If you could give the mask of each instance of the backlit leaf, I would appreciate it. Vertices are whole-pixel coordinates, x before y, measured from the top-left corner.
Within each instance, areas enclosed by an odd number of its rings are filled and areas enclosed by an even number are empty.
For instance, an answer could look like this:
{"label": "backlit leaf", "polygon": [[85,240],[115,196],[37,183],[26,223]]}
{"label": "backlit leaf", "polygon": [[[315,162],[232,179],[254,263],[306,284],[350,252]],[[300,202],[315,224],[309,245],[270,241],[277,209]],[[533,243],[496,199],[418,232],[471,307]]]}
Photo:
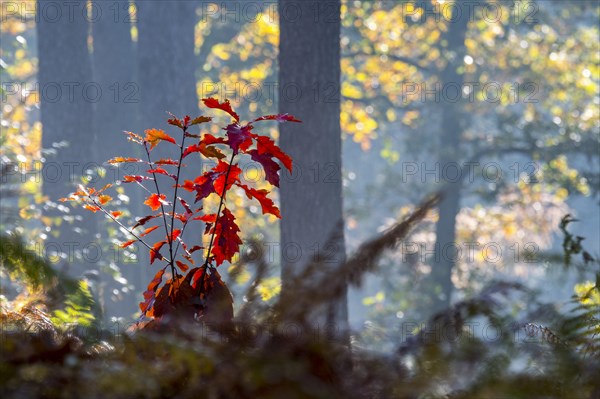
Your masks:
{"label": "backlit leaf", "polygon": [[164,130],[157,129],[145,129],[146,136],[144,140],[150,143],[150,151],[157,145],[159,141],[167,141],[171,143],[176,144],[175,140],[163,131]]}
{"label": "backlit leaf", "polygon": [[276,207],[271,199],[267,197],[269,191],[265,189],[258,190],[258,189],[251,188],[245,185],[241,184],[238,186],[243,189],[248,197],[249,198],[257,199],[261,206],[263,214],[271,214],[279,218],[281,218],[280,210]]}
{"label": "backlit leaf", "polygon": [[144,232],[139,235],[141,236],[145,236],[152,232],[153,231],[159,228],[159,226],[152,226],[154,227],[150,227],[144,230]]}
{"label": "backlit leaf", "polygon": [[144,203],[145,204],[155,211],[159,209],[163,204],[167,204],[165,194],[160,194],[160,197],[158,194],[154,193],[148,197]]}
{"label": "backlit leaf", "polygon": [[236,121],[239,121],[239,117],[237,113],[235,113],[231,107],[229,100],[225,100],[225,101],[221,103],[217,99],[213,98],[207,98],[202,100],[205,105],[210,108],[214,108],[219,109],[226,112],[232,116]]}

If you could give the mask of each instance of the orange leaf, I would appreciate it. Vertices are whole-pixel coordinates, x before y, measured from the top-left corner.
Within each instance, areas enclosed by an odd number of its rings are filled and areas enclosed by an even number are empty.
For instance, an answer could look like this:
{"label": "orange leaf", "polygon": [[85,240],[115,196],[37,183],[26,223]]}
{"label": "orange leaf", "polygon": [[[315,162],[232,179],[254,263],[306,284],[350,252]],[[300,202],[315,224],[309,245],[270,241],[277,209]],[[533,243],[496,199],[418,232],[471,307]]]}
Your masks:
{"label": "orange leaf", "polygon": [[163,131],[164,130],[157,129],[147,129],[145,131],[146,135],[145,140],[150,143],[150,151],[157,145],[159,141],[167,141],[176,144],[175,140]]}
{"label": "orange leaf", "polygon": [[179,236],[181,232],[181,230],[179,229],[174,229],[171,237],[171,241],[176,241]]}
{"label": "orange leaf", "polygon": [[103,205],[112,200],[112,196],[111,198],[110,196],[105,194],[106,195],[102,195],[98,196],[98,198],[99,202]]}
{"label": "orange leaf", "polygon": [[138,240],[132,240],[128,241],[124,243],[120,244],[121,249],[122,248],[125,248],[131,245],[137,241]]}
{"label": "orange leaf", "polygon": [[154,179],[149,177],[137,175],[125,175],[124,178],[123,183],[127,183],[138,182],[138,183],[144,180],[154,180]]}
{"label": "orange leaf", "polygon": [[139,236],[145,236],[152,232],[153,231],[159,228],[159,226],[155,226],[145,229],[145,231]]}
{"label": "orange leaf", "polygon": [[85,207],[84,208],[91,211],[95,213],[96,212],[102,209],[98,206],[87,204],[83,206]]}
{"label": "orange leaf", "polygon": [[211,117],[201,116],[199,116],[191,121],[190,126],[211,121],[212,119]]}
{"label": "orange leaf", "polygon": [[107,163],[112,164],[124,163],[129,162],[144,162],[140,159],[128,157],[116,157],[107,161]]}
{"label": "orange leaf", "polygon": [[111,214],[114,218],[117,218],[122,215],[122,212],[120,211],[112,211]]}
{"label": "orange leaf", "polygon": [[166,204],[166,196],[163,194],[159,195],[155,193],[153,193],[148,197],[146,201],[144,201],[144,204],[148,205],[151,209],[155,211],[159,209],[161,206],[161,204]]}
{"label": "orange leaf", "polygon": [[143,138],[139,135],[135,133],[126,131],[125,132],[128,136],[128,140],[131,141],[135,142],[139,144],[142,144],[143,140]]}
{"label": "orange leaf", "polygon": [[185,273],[189,268],[186,264],[180,261],[176,261],[177,266],[179,267],[181,271]]}
{"label": "orange leaf", "polygon": [[159,259],[163,259],[162,255],[159,252],[163,245],[166,244],[166,241],[161,241],[156,243],[150,251],[150,263],[152,264],[157,258]]}

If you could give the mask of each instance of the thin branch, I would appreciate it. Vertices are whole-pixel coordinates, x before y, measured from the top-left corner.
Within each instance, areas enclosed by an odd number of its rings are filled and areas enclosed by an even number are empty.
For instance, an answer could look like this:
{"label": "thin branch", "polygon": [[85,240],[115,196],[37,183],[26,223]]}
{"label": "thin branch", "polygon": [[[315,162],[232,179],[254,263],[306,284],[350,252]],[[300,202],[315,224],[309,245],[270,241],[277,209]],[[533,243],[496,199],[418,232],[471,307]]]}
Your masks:
{"label": "thin branch", "polygon": [[[161,193],[158,185],[156,173],[152,172],[154,180],[156,191],[157,196],[158,194],[161,211],[164,224],[165,234],[166,232],[170,251],[172,247],[172,243],[171,236],[168,234],[169,230],[167,224],[166,214],[164,209],[164,205],[160,199]],[[151,160],[150,153],[147,146],[147,142],[144,142],[144,147],[147,157],[149,164],[153,164]],[[175,277],[175,270],[172,257],[169,261],[168,261],[171,267],[172,274],[174,280]]]}
{"label": "thin branch", "polygon": [[[177,196],[179,185],[179,181],[182,161],[183,157],[184,149],[185,137],[186,139],[187,126],[183,128],[182,141],[180,147],[180,154],[177,167],[177,172],[175,182],[175,186],[173,199],[172,204],[171,227],[169,237],[168,236],[169,244],[169,250],[171,261],[171,268],[174,277],[176,272],[174,265],[174,255],[172,241],[174,226],[174,222],[176,210],[177,200]],[[183,235],[183,229],[181,233]]]}
{"label": "thin branch", "polygon": [[[92,197],[89,194],[88,197],[93,204],[98,207],[101,211],[115,222],[129,234],[135,238],[141,243],[149,249],[152,250],[154,249],[148,245],[143,239],[134,233],[131,229],[124,225],[115,217],[109,212],[98,202]],[[161,260],[166,260],[163,256],[159,254]]]}
{"label": "thin branch", "polygon": [[228,168],[225,177],[225,181],[223,189],[223,192],[220,197],[220,201],[218,209],[215,220],[215,224],[213,230],[210,241],[206,257],[203,267],[207,267],[210,256],[210,252],[211,252],[214,239],[216,232],[216,228],[218,221],[220,217],[221,210],[223,205],[227,190],[227,184],[230,171],[236,154],[234,150],[230,159]]}

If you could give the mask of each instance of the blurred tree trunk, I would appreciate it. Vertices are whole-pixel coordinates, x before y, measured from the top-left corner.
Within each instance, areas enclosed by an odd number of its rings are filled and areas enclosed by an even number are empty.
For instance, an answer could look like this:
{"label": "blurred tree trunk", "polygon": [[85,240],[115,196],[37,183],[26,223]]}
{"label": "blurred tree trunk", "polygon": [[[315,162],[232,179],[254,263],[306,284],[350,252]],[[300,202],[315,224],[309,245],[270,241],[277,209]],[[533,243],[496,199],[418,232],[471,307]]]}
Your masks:
{"label": "blurred tree trunk", "polygon": [[[432,276],[434,287],[434,298],[433,311],[439,311],[449,306],[453,289],[451,277],[456,261],[458,243],[456,241],[456,218],[460,208],[461,182],[456,180],[453,174],[452,162],[460,165],[460,147],[461,135],[466,125],[466,118],[465,103],[461,96],[458,101],[446,99],[443,94],[439,103],[441,118],[441,124],[439,168],[443,185],[443,197],[438,207],[439,217],[436,227],[436,240]],[[463,14],[458,16],[448,23],[447,42],[446,48],[442,52],[442,56],[446,57],[447,63],[441,73],[441,84],[443,88],[451,86],[463,88],[464,82],[464,58],[466,54],[465,40],[468,24],[468,16]]]}
{"label": "blurred tree trunk", "polygon": [[[281,245],[283,292],[292,289],[289,284],[293,276],[299,274],[315,256],[324,263],[319,269],[330,272],[346,259],[343,235],[340,106],[340,0],[329,0],[316,3],[293,0],[281,0],[279,4],[280,31],[279,78],[279,112],[292,114],[302,120],[303,124],[284,124],[280,126],[280,143],[283,150],[290,154],[294,162],[294,171],[292,175],[284,174],[281,183]],[[347,284],[332,273],[331,283],[326,289],[338,290],[332,294],[334,298],[324,309],[316,309],[318,324],[329,323],[345,330],[347,323]]]}
{"label": "blurred tree trunk", "polygon": [[196,1],[173,2],[169,1],[141,0],[136,3],[137,9],[138,41],[138,70],[141,96],[140,115],[143,129],[151,127],[165,129],[168,125],[166,121],[168,117],[167,111],[179,117],[186,114],[197,116],[199,107],[196,91],[194,44],[194,29],[198,18],[195,11],[197,5]]}
{"label": "blurred tree trunk", "polygon": [[[94,146],[96,150],[97,162],[101,163],[116,156],[133,157],[142,157],[140,149],[128,141],[122,131],[138,131],[138,107],[140,100],[139,85],[136,80],[135,74],[136,62],[134,45],[131,38],[132,16],[128,13],[129,0],[102,1],[94,0],[94,10],[100,15],[92,22],[93,44],[93,69],[94,81],[102,88],[102,98],[94,104]],[[111,276],[103,273],[106,313],[118,316],[129,316],[137,310],[136,302],[133,297],[123,294],[122,285],[115,282]],[[104,259],[116,265],[125,279],[139,288],[148,283],[142,280],[145,268],[139,263],[123,263],[124,257],[121,251],[112,256],[112,251]],[[129,164],[121,168],[108,170],[107,177],[112,184],[126,174],[141,174],[140,164]],[[133,215],[139,215],[141,211],[141,196],[135,189],[126,193],[131,198],[127,207]],[[104,246],[111,245],[105,229],[101,229],[101,241]],[[113,289],[118,289],[119,306],[112,305]]]}
{"label": "blurred tree trunk", "polygon": [[[136,2],[138,35],[138,62],[137,66],[140,95],[139,113],[141,130],[157,128],[170,132],[179,140],[179,132],[167,123],[168,116],[167,111],[179,117],[187,114],[193,117],[198,116],[199,111],[196,87],[195,69],[197,61],[194,55],[194,33],[197,20],[196,8],[200,2],[194,1],[141,0]],[[188,179],[199,174],[202,166],[199,157],[187,157],[186,161],[187,169],[182,169],[182,179]],[[167,142],[152,151],[153,159],[175,156]],[[202,237],[202,229],[186,230],[184,238],[191,242],[199,242]],[[155,273],[148,266],[150,262],[146,261],[146,281]],[[159,175],[159,182],[164,188],[170,187],[168,178],[162,180]],[[148,241],[153,241],[154,235]]]}
{"label": "blurred tree trunk", "polygon": [[[42,145],[45,161],[42,175],[43,183],[43,194],[48,197],[43,209],[44,216],[53,218],[61,224],[54,227],[45,244],[47,251],[59,250],[64,256],[60,266],[70,270],[70,274],[77,275],[98,260],[98,249],[95,241],[96,219],[91,213],[76,207],[67,214],[58,210],[56,201],[74,191],[86,169],[93,168],[95,157],[93,150],[92,107],[98,93],[94,89],[90,56],[88,49],[88,21],[83,13],[83,3],[64,3],[40,0],[38,4],[37,26],[39,70],[38,77],[41,108],[42,136]],[[47,12],[40,12],[43,7]]]}

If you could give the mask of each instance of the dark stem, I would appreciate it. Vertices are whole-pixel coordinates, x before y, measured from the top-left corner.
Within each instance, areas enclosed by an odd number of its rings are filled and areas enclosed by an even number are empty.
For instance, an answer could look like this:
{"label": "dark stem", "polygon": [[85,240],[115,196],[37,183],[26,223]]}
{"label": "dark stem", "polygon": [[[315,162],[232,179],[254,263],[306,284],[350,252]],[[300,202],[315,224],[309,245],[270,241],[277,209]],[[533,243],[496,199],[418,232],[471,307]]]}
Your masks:
{"label": "dark stem", "polygon": [[[180,246],[181,242],[181,239],[179,239],[175,248],[175,250],[173,256],[175,259],[177,256],[178,250]],[[180,235],[180,237],[182,237],[184,233],[186,227],[189,221],[190,220],[186,220],[182,227]]]}
{"label": "dark stem", "polygon": [[[87,197],[92,201],[93,204],[99,208],[105,214],[109,217],[129,234],[135,238],[141,243],[149,249],[152,250],[152,246],[151,248],[142,238],[137,235],[129,228],[124,225],[101,205],[101,204],[96,201],[90,196]],[[165,258],[161,256],[161,260]]]}
{"label": "dark stem", "polygon": [[[167,235],[168,244],[169,244],[170,255],[172,255],[171,250],[172,250],[171,236],[168,234],[169,232],[166,216],[163,203],[160,200],[161,195],[160,190],[158,185],[156,173],[152,173],[156,190],[156,194],[158,195],[159,199],[164,226],[165,232]],[[150,153],[146,143],[144,143],[144,148],[146,152],[147,158],[151,168],[153,168],[154,164],[151,160]],[[175,270],[173,262],[172,256],[168,262],[170,266],[172,275],[174,281],[175,277]]]}
{"label": "dark stem", "polygon": [[[185,137],[186,138],[187,127],[184,127],[183,130],[182,141],[180,147],[180,154],[177,167],[177,172],[175,182],[174,197],[173,195],[171,222],[171,227],[169,237],[169,250],[171,262],[171,269],[173,277],[173,281],[175,281],[175,275],[176,271],[174,265],[174,261],[175,263],[172,241],[174,227],[174,223],[177,201],[177,196],[179,184],[179,180],[181,168],[181,163],[183,158]],[[183,232],[182,229],[180,236]],[[175,253],[176,256],[176,250]]]}
{"label": "dark stem", "polygon": [[[221,196],[219,205],[215,220],[213,230],[210,241],[205,261],[203,267],[206,269],[208,265],[208,261],[209,261],[213,243],[216,232],[216,228],[218,221],[220,217],[221,211],[223,205],[227,190],[228,179],[230,172],[236,154],[237,153],[233,152],[229,162],[229,165],[225,177],[225,181],[223,189],[223,192]],[[203,274],[206,275],[206,273]]]}

